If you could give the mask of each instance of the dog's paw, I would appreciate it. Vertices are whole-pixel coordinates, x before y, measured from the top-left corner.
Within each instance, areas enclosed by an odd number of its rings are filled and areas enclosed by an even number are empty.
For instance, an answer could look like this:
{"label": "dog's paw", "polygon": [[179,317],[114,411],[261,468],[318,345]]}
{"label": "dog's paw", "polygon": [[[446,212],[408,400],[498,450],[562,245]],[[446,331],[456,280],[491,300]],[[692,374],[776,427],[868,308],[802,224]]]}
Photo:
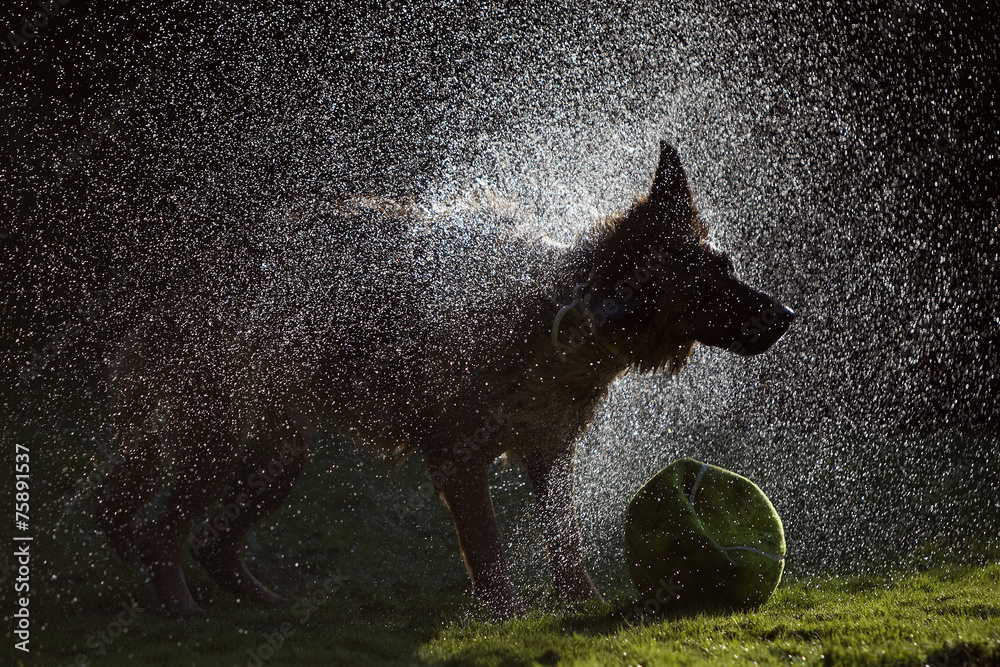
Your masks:
{"label": "dog's paw", "polygon": [[592,600],[600,602],[604,601],[603,597],[594,584],[587,573],[584,571],[561,580],[557,579],[556,584],[556,588],[558,592],[564,599],[575,602]]}
{"label": "dog's paw", "polygon": [[489,588],[480,587],[475,590],[475,595],[488,605],[492,617],[496,620],[505,620],[516,617],[524,617],[528,611],[526,606],[514,587],[508,582],[506,586],[496,586]]}

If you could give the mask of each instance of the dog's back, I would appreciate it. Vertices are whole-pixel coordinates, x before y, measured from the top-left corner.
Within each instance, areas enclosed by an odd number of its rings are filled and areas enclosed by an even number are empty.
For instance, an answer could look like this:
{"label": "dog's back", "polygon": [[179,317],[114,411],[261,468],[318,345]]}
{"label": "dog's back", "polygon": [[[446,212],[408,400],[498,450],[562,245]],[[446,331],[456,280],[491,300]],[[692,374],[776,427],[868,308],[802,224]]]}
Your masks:
{"label": "dog's back", "polygon": [[515,222],[487,209],[464,209],[458,218],[377,202],[357,202],[316,219],[301,219],[281,243],[254,253],[253,265],[234,265],[231,259],[203,258],[173,290],[147,308],[122,346],[113,374],[122,426],[141,421],[147,430],[157,430],[193,411],[212,411],[218,419],[239,421],[236,433],[246,432],[248,422],[277,403],[293,403],[304,411],[320,411],[386,452],[406,449],[429,420],[473,402],[481,405],[503,377],[525,363],[529,344],[547,336],[540,309],[553,310],[552,297],[569,278],[561,273],[572,250],[537,236],[514,231]]}

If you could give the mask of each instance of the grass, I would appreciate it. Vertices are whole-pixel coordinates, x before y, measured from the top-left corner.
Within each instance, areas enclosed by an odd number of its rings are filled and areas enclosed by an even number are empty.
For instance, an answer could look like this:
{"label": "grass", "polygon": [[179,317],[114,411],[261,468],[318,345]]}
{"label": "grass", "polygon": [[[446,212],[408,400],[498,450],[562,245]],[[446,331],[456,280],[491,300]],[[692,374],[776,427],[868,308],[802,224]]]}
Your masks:
{"label": "grass", "polygon": [[418,655],[447,664],[518,665],[549,664],[608,665],[797,664],[894,665],[1000,663],[1000,596],[996,593],[1000,567],[994,565],[984,568],[948,568],[892,580],[879,578],[803,580],[782,588],[760,609],[746,613],[705,613],[646,619],[636,625],[623,623],[621,613],[609,613],[602,604],[562,615],[534,617],[494,627],[475,625],[445,630],[424,646]]}
{"label": "grass", "polygon": [[[523,482],[517,466],[492,470],[496,500],[505,535],[512,535],[510,562],[518,564],[516,583],[536,609],[528,617],[496,623],[468,593],[468,584],[447,513],[433,495],[422,461],[410,460],[394,473],[335,438],[325,438],[288,505],[251,536],[247,562],[262,579],[284,595],[286,602],[271,611],[250,607],[214,590],[200,570],[190,568],[189,581],[209,613],[205,618],[177,622],[160,613],[143,575],[117,562],[93,527],[87,494],[96,446],[107,434],[83,430],[76,424],[24,423],[6,432],[6,438],[27,445],[32,453],[32,652],[10,652],[25,665],[622,665],[1000,665],[1000,559],[986,552],[963,563],[916,558],[867,576],[788,577],[764,607],[739,613],[673,611],[644,617],[634,603],[619,562],[596,563],[592,570],[610,601],[566,608],[551,596]],[[5,626],[10,629],[12,561],[6,555],[2,561]]]}
{"label": "grass", "polygon": [[[897,578],[844,578],[806,579],[781,587],[768,603],[753,612],[674,615],[634,620],[626,606],[594,603],[563,613],[539,614],[503,623],[478,622],[434,623],[422,600],[407,601],[414,615],[407,623],[390,613],[345,609],[335,595],[307,615],[301,601],[270,612],[240,610],[226,604],[204,620],[173,622],[152,611],[142,612],[129,633],[114,640],[105,657],[91,647],[103,645],[98,633],[116,621],[109,615],[98,615],[52,624],[37,659],[24,664],[73,664],[78,654],[101,665],[228,665],[232,664],[309,665],[783,665],[795,664],[854,665],[1000,665],[1000,565],[985,566],[944,568]],[[97,641],[75,645],[86,636]]]}

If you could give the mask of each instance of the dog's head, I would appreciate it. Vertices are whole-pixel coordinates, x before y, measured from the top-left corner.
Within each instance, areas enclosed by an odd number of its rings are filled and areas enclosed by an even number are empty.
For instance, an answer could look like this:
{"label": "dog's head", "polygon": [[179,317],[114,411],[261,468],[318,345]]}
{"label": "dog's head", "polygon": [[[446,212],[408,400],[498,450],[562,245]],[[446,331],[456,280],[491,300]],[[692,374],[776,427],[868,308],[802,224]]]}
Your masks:
{"label": "dog's head", "polygon": [[628,353],[634,366],[644,370],[664,367],[676,372],[689,356],[696,342],[723,348],[744,356],[758,354],[770,348],[786,331],[796,315],[771,295],[752,288],[737,277],[733,260],[707,243],[707,229],[698,216],[678,154],[669,144],[661,142],[660,158],[650,193],[620,218],[610,221],[599,234],[594,260],[598,284],[593,286],[592,312],[608,340]]}

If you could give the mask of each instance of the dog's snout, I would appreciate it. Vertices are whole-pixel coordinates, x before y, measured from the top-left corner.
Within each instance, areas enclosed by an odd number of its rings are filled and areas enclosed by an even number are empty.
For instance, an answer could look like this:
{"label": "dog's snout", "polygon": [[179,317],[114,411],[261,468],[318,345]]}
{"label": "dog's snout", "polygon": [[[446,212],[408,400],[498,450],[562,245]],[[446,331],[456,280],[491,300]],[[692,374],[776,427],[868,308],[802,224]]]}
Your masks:
{"label": "dog's snout", "polygon": [[773,309],[775,313],[775,321],[774,326],[777,331],[780,331],[780,335],[785,333],[795,319],[796,315],[794,311],[791,308],[777,303]]}
{"label": "dog's snout", "polygon": [[769,303],[756,315],[747,320],[742,326],[730,349],[740,355],[747,356],[758,354],[767,350],[786,332],[795,318],[794,311],[774,300]]}

